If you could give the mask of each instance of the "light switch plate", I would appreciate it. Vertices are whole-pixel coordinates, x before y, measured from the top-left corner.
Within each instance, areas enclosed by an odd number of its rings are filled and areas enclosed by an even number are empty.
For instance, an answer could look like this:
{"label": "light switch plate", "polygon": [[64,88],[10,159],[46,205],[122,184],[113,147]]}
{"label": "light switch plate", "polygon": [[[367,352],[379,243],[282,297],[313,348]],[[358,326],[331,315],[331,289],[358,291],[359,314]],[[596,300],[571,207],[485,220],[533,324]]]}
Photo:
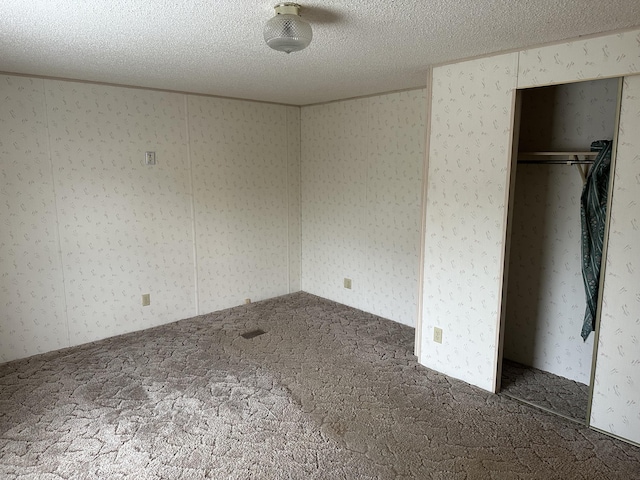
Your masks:
{"label": "light switch plate", "polygon": [[156,165],[156,156],[155,152],[151,151],[147,151],[146,153],[145,151],[145,165],[151,166],[152,165]]}

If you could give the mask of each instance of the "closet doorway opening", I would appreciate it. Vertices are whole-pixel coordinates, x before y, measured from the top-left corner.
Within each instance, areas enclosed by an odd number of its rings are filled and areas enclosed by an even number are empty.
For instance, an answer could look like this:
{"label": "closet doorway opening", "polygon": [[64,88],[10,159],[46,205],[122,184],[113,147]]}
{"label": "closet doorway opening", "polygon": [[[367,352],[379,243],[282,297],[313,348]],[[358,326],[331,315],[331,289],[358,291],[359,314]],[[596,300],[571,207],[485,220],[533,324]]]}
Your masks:
{"label": "closet doorway opening", "polygon": [[[587,295],[583,278],[583,243],[590,233],[583,231],[581,215],[586,215],[588,224],[591,213],[581,214],[581,198],[588,182],[595,183],[597,171],[601,173],[611,164],[605,181],[605,189],[613,175],[621,83],[618,78],[518,90],[513,144],[514,152],[509,208],[509,219],[503,290],[501,345],[498,365],[500,393],[581,423],[588,423],[599,315],[593,314],[594,332],[584,326],[589,298],[592,308],[598,303],[598,293]],[[611,194],[605,196],[603,208],[607,213]],[[606,252],[606,238],[600,248]],[[583,339],[583,327],[590,331]],[[609,216],[601,210],[606,222]]]}

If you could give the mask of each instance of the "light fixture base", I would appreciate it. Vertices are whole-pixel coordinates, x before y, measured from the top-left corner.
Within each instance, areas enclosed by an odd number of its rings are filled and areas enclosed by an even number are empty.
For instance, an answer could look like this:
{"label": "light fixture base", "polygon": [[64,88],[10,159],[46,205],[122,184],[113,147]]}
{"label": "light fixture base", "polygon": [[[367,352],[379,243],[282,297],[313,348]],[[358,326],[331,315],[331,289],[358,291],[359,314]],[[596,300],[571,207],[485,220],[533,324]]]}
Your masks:
{"label": "light fixture base", "polygon": [[277,14],[284,14],[299,15],[300,8],[301,8],[299,4],[286,2],[277,4],[274,8]]}

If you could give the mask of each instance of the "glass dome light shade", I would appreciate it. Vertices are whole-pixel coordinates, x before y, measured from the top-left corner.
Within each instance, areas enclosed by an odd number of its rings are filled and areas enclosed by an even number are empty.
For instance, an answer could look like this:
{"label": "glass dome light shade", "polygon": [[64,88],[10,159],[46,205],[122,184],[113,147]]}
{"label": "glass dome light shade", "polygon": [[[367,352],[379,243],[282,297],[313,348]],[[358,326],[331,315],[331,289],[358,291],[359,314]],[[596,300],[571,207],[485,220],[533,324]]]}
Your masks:
{"label": "glass dome light shade", "polygon": [[[312,31],[311,27],[308,23],[301,19],[297,13],[289,13],[293,5],[287,4],[285,9],[280,6],[276,6],[276,10],[277,14],[266,23],[264,29],[264,37],[267,45],[273,49],[289,53],[302,50],[308,46],[312,39]],[[279,8],[288,13],[278,13]],[[296,4],[294,12],[299,8]]]}

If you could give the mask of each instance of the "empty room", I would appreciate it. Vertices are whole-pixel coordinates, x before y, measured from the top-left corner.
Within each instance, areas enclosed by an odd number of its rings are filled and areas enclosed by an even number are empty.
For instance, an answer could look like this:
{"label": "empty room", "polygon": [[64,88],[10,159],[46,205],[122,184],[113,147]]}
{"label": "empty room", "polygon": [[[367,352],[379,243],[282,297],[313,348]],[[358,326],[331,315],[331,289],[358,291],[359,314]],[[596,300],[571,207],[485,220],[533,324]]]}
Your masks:
{"label": "empty room", "polygon": [[111,2],[59,0],[3,0],[0,13],[0,479],[640,479],[640,36],[640,4],[635,0],[546,2],[325,0],[306,3],[118,0]]}

